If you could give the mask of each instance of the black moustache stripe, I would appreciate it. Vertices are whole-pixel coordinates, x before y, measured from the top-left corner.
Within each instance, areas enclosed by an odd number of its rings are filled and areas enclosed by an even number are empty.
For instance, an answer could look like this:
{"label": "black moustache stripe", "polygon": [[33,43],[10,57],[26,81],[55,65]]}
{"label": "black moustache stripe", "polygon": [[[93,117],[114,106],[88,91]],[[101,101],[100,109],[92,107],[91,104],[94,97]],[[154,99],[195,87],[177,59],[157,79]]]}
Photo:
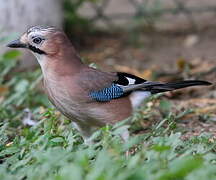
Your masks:
{"label": "black moustache stripe", "polygon": [[31,45],[28,46],[30,50],[36,53],[41,54],[46,54],[46,53],[38,48],[35,47]]}

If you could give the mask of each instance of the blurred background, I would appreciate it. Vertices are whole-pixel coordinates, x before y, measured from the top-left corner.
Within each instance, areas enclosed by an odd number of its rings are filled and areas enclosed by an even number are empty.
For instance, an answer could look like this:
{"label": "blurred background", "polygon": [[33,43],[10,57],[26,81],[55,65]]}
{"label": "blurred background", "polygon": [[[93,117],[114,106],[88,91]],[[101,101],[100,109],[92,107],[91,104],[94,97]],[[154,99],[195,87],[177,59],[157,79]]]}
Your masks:
{"label": "blurred background", "polygon": [[[32,0],[11,0],[5,1],[1,0],[0,6],[1,14],[0,20],[2,37],[5,36],[13,37],[22,33],[31,26],[38,25],[50,25],[60,27],[64,29],[76,47],[82,54],[83,57],[90,61],[94,61],[102,67],[117,65],[125,65],[131,68],[140,69],[150,68],[155,65],[163,68],[164,64],[168,68],[178,61],[184,63],[194,59],[209,61],[215,61],[216,54],[215,47],[216,33],[215,35],[216,21],[216,0],[112,0],[40,0],[36,1]],[[36,62],[33,57],[28,55],[21,64],[25,67],[35,65]]]}

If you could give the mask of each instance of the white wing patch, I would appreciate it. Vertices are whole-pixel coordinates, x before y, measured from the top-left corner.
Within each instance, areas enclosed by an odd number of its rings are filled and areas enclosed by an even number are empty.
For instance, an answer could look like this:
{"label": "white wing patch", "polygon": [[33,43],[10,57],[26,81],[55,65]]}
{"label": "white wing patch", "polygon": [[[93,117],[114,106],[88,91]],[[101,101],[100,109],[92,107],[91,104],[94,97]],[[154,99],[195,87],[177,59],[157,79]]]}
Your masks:
{"label": "white wing patch", "polygon": [[140,106],[144,99],[149,98],[147,97],[151,96],[151,92],[147,91],[136,91],[132,92],[129,96],[129,98],[131,102],[133,110]]}
{"label": "white wing patch", "polygon": [[136,79],[131,79],[133,78],[126,77],[129,83],[128,85],[135,84]]}

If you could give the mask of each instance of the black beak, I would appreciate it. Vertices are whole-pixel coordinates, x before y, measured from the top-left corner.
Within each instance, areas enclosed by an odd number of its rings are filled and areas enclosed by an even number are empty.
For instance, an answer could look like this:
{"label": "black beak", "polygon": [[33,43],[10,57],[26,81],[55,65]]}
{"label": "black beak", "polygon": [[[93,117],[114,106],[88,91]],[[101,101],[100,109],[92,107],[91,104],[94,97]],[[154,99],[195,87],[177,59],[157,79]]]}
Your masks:
{"label": "black beak", "polygon": [[16,40],[15,40],[11,42],[8,44],[7,43],[7,47],[14,48],[27,48],[27,45],[23,43],[18,39]]}

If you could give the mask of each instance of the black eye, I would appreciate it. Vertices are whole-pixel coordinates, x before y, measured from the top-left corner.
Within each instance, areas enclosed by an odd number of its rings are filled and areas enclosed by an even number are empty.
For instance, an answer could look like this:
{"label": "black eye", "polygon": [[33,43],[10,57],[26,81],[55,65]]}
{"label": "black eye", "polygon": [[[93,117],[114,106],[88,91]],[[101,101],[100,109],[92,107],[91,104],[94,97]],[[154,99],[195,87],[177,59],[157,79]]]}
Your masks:
{"label": "black eye", "polygon": [[38,44],[40,44],[43,39],[39,37],[37,37],[33,39],[33,43]]}

